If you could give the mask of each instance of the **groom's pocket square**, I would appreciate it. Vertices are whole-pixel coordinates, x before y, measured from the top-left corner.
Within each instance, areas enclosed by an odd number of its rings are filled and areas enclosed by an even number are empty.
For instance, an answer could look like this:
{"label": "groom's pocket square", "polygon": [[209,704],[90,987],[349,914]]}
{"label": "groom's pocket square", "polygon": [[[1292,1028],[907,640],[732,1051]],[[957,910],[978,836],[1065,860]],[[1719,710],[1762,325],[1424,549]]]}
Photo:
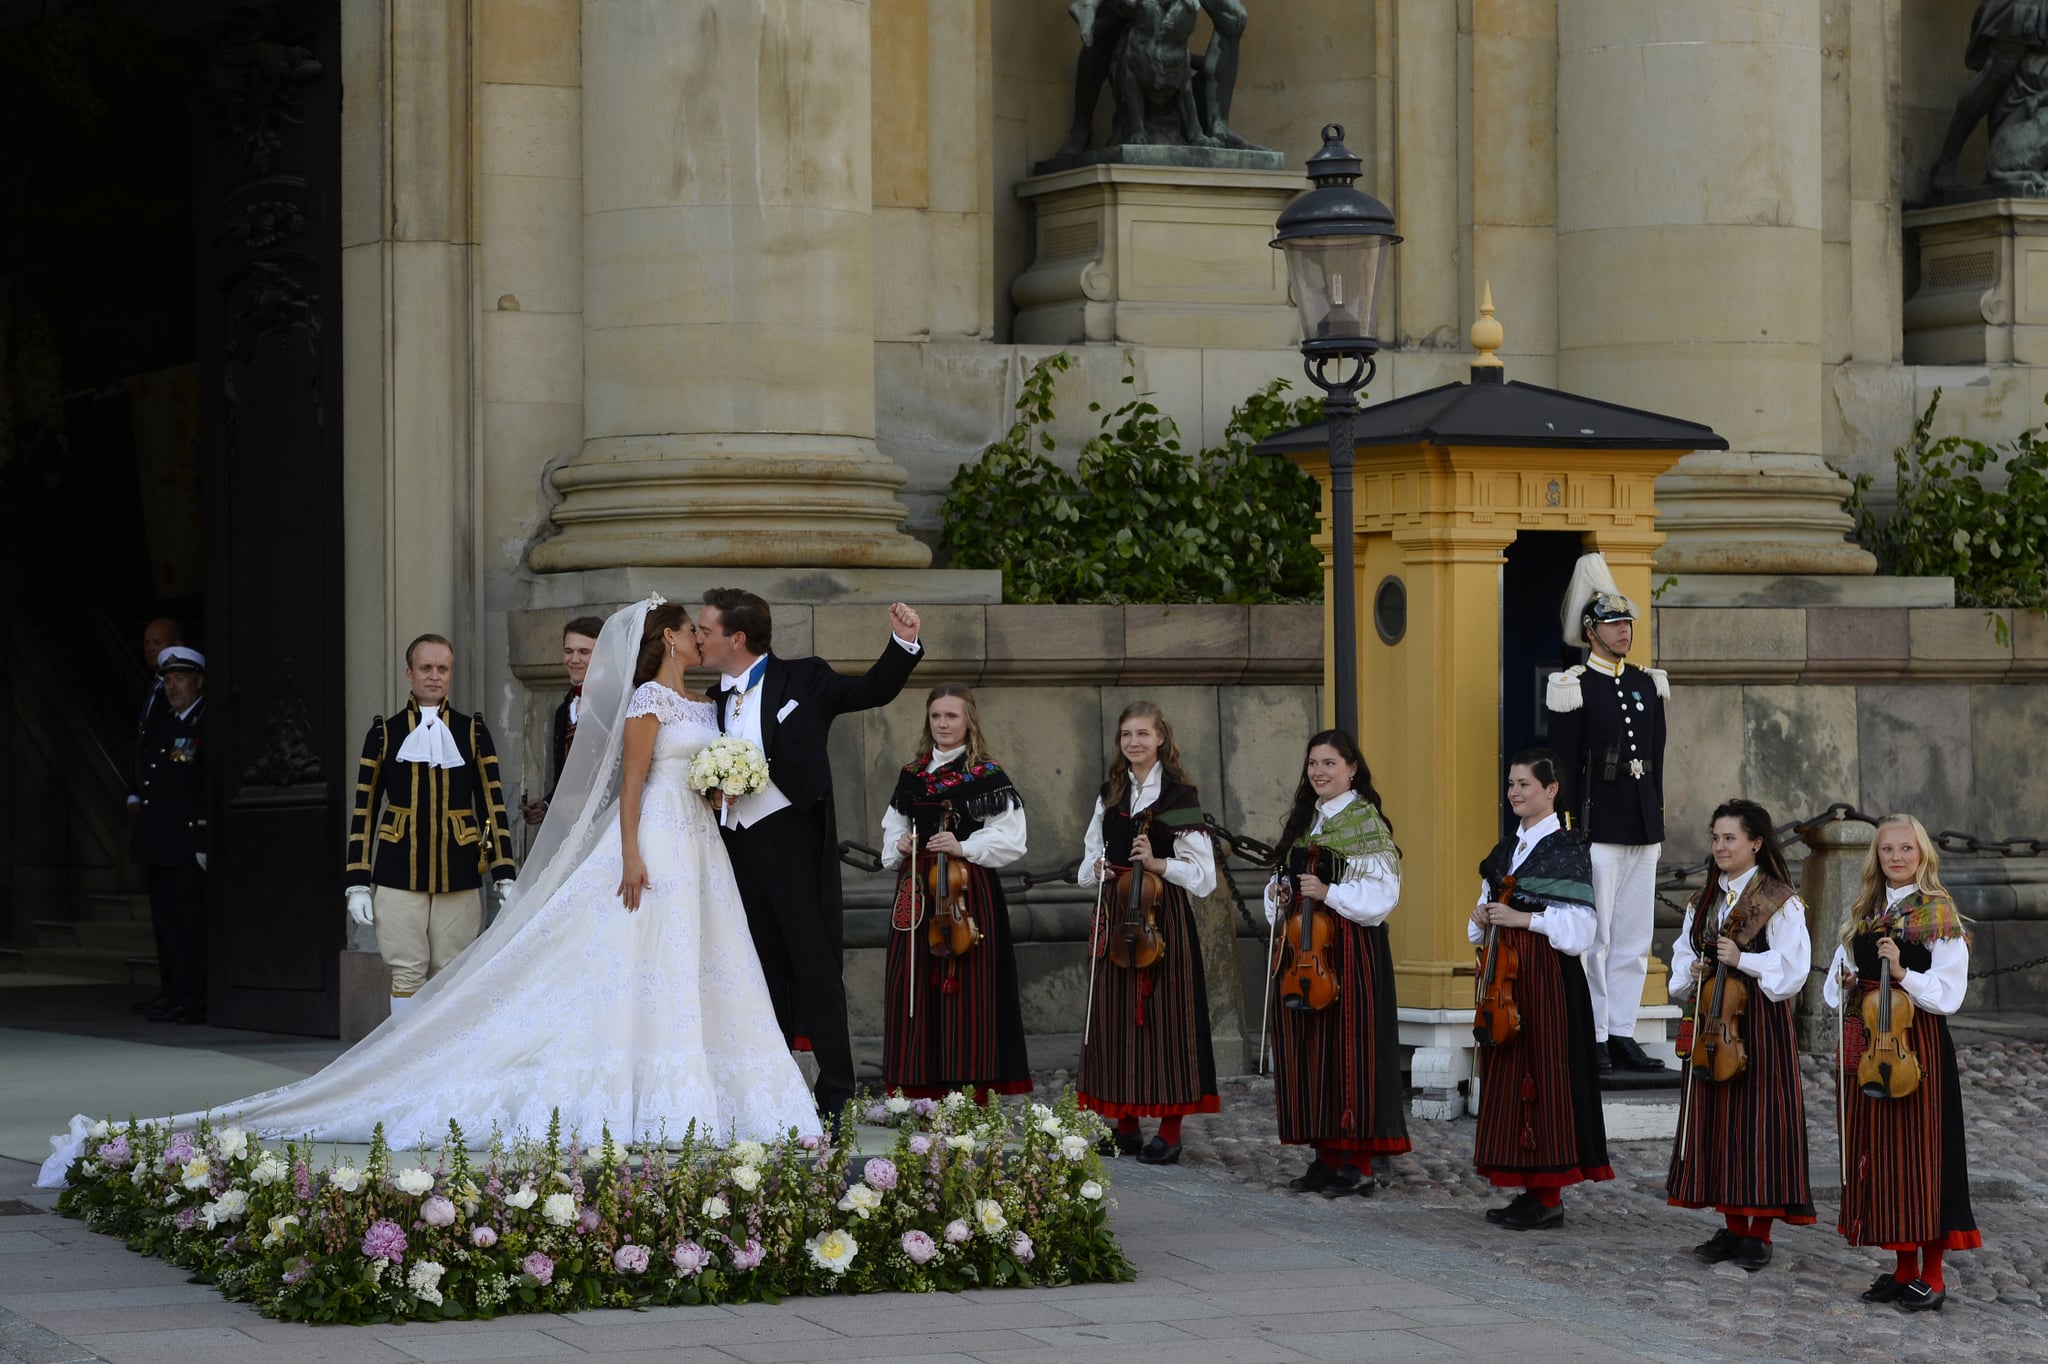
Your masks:
{"label": "groom's pocket square", "polygon": [[776,718],[779,723],[785,720],[798,707],[799,703],[797,699],[790,699],[777,711]]}

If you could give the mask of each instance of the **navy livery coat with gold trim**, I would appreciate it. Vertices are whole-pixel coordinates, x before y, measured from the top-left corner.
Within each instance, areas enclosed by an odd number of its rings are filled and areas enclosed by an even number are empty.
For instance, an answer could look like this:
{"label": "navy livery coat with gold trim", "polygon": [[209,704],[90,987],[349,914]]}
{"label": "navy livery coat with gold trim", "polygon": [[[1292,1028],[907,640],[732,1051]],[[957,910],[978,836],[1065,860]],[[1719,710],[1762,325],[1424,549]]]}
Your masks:
{"label": "navy livery coat with gold trim", "polygon": [[421,719],[418,704],[409,698],[404,710],[372,721],[359,764],[347,851],[346,885],[374,884],[411,891],[440,894],[479,888],[485,874],[501,882],[516,874],[495,746],[483,720],[443,704],[439,716],[453,735],[465,764],[446,769],[396,759],[397,751]]}

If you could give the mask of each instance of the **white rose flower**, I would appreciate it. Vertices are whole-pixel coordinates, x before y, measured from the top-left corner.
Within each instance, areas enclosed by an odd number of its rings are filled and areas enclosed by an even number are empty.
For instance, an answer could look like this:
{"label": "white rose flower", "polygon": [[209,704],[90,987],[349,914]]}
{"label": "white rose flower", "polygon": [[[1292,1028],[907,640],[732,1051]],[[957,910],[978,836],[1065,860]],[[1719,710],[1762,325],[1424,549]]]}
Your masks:
{"label": "white rose flower", "polygon": [[249,1202],[249,1194],[244,1190],[231,1188],[220,1196],[215,1203],[227,1220],[237,1220],[246,1215]]}
{"label": "white rose flower", "polygon": [[1089,1180],[1082,1183],[1078,1190],[1080,1197],[1086,1200],[1093,1201],[1101,1199],[1104,1191],[1101,1184],[1093,1180]]}
{"label": "white rose flower", "polygon": [[577,1220],[578,1210],[574,1195],[567,1193],[556,1193],[548,1195],[542,1204],[542,1215],[546,1221],[557,1226],[569,1226]]}
{"label": "white rose flower", "polygon": [[96,1177],[100,1172],[100,1167],[97,1162],[86,1160],[81,1168],[82,1176],[88,1179]]}
{"label": "white rose flower", "polygon": [[247,1132],[238,1128],[228,1127],[219,1129],[214,1134],[217,1150],[224,1159],[237,1159],[246,1153],[248,1148]]}
{"label": "white rose flower", "polygon": [[731,1179],[733,1184],[743,1191],[751,1193],[758,1188],[762,1180],[762,1174],[759,1168],[753,1165],[739,1165],[731,1172]]}
{"label": "white rose flower", "polygon": [[864,1220],[883,1204],[882,1194],[864,1182],[857,1182],[850,1187],[837,1205],[840,1210],[854,1212]]}
{"label": "white rose flower", "polygon": [[411,1167],[401,1172],[394,1180],[394,1184],[400,1191],[416,1197],[432,1191],[435,1181],[434,1175],[419,1167]]}
{"label": "white rose flower", "polygon": [[730,1207],[721,1197],[714,1195],[705,1199],[701,1206],[702,1215],[710,1220],[720,1220],[729,1215]]}
{"label": "white rose flower", "polygon": [[105,1119],[94,1122],[88,1129],[87,1136],[91,1141],[104,1141],[110,1137],[113,1129],[110,1123]]}
{"label": "white rose flower", "polygon": [[521,1185],[517,1191],[504,1197],[503,1201],[507,1206],[520,1210],[530,1209],[539,1197],[532,1184]]}
{"label": "white rose flower", "polygon": [[843,1274],[858,1253],[858,1244],[848,1232],[836,1228],[814,1235],[806,1244],[809,1255],[814,1264],[834,1274]]}
{"label": "white rose flower", "polygon": [[282,1161],[273,1153],[265,1152],[252,1168],[249,1174],[250,1181],[260,1187],[265,1187],[282,1182],[288,1173]]}
{"label": "white rose flower", "polygon": [[283,1243],[300,1224],[300,1220],[295,1214],[286,1214],[270,1217],[268,1224],[268,1231],[262,1242],[264,1247],[272,1247]]}
{"label": "white rose flower", "polygon": [[956,1110],[965,1106],[970,1102],[966,1092],[959,1090],[954,1090],[945,1095],[941,1102],[941,1107],[950,1110]]}
{"label": "white rose flower", "polygon": [[1079,1162],[1085,1159],[1091,1148],[1087,1140],[1077,1134],[1068,1134],[1060,1139],[1059,1148],[1062,1155],[1070,1162]]}
{"label": "white rose flower", "polygon": [[196,1156],[180,1168],[180,1182],[185,1189],[194,1190],[205,1188],[210,1182],[210,1164],[204,1156]]}
{"label": "white rose flower", "polygon": [[1047,1136],[1058,1137],[1062,1135],[1064,1130],[1062,1122],[1057,1115],[1049,1112],[1037,1122],[1037,1129]]}
{"label": "white rose flower", "polygon": [[1002,1231],[1008,1224],[1000,1202],[992,1199],[983,1199],[976,1202],[974,1211],[977,1222],[986,1234],[993,1236]]}
{"label": "white rose flower", "polygon": [[758,1166],[765,1162],[767,1154],[765,1147],[759,1142],[749,1140],[736,1143],[730,1150],[736,1162],[742,1166]]}
{"label": "white rose flower", "polygon": [[346,1193],[353,1193],[359,1189],[362,1177],[361,1172],[346,1164],[333,1167],[329,1172],[328,1177],[331,1184]]}
{"label": "white rose flower", "polygon": [[890,1096],[884,1100],[884,1108],[890,1115],[899,1116],[908,1112],[912,1106],[912,1101],[908,1098],[899,1094]]}
{"label": "white rose flower", "polygon": [[970,1152],[975,1149],[975,1139],[971,1133],[958,1133],[949,1135],[945,1138],[947,1146],[951,1149],[966,1152]]}

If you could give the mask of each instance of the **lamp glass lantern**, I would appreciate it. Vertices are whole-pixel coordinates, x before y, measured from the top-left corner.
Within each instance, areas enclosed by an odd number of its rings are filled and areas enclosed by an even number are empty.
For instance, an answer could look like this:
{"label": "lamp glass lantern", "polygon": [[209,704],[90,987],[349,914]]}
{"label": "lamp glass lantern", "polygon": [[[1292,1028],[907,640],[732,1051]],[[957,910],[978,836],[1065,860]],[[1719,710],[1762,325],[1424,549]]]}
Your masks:
{"label": "lamp glass lantern", "polygon": [[1389,248],[1400,241],[1390,209],[1354,186],[1363,169],[1361,160],[1343,144],[1343,127],[1333,124],[1322,129],[1323,147],[1307,163],[1312,187],[1290,203],[1280,215],[1271,245],[1286,254],[1292,296],[1300,315],[1305,353],[1372,353],[1380,349],[1374,333],[1378,297]]}

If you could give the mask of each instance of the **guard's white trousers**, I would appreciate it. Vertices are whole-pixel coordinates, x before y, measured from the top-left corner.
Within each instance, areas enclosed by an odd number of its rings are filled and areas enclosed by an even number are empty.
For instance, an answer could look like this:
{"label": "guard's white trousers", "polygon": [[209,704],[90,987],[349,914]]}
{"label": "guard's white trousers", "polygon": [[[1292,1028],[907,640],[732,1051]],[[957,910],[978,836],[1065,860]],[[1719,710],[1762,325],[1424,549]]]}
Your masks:
{"label": "guard's white trousers", "polygon": [[1652,940],[1655,904],[1655,872],[1662,844],[1636,846],[1596,843],[1590,847],[1597,926],[1594,943],[1582,959],[1590,991],[1595,1038],[1633,1037],[1642,998]]}
{"label": "guard's white trousers", "polygon": [[407,891],[381,885],[374,888],[375,924],[380,951],[391,970],[391,995],[408,998],[474,941],[482,928],[481,895],[479,889],[440,894]]}

